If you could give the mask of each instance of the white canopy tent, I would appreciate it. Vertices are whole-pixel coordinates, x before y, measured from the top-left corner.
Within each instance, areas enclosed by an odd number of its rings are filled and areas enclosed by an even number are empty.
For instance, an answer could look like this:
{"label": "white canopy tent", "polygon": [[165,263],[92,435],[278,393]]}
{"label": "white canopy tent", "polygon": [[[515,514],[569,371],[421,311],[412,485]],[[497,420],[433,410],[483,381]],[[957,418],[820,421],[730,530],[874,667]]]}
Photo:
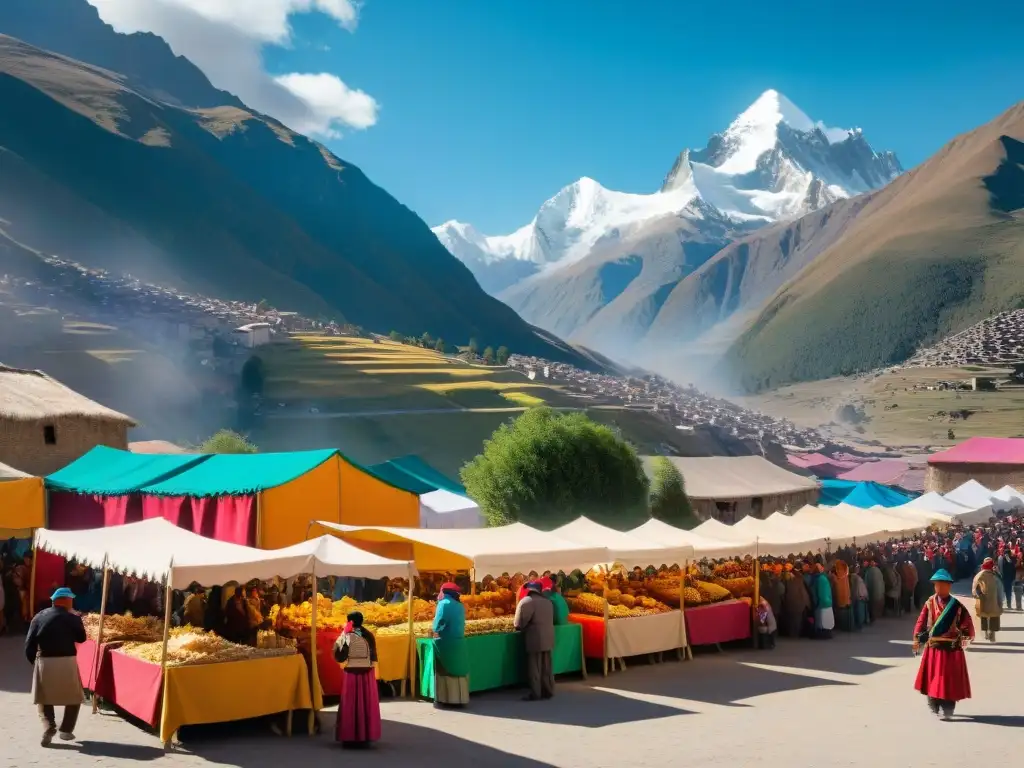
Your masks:
{"label": "white canopy tent", "polygon": [[960,486],[944,495],[945,499],[972,509],[978,509],[987,506],[991,507],[991,503],[993,492],[976,480],[971,479]]}
{"label": "white canopy tent", "polygon": [[929,492],[893,509],[910,508],[916,510],[923,510],[941,513],[949,516],[951,520],[965,524],[973,524],[985,522],[994,514],[990,503],[986,503],[978,507],[966,506],[950,500],[935,492]]}
{"label": "white canopy tent", "polygon": [[[383,543],[410,543],[414,545],[415,559],[421,570],[448,570],[473,567],[480,575],[520,571],[524,572],[549,570],[570,572],[577,569],[587,571],[595,565],[613,562],[608,547],[574,543],[551,533],[546,533],[521,523],[491,528],[467,529],[434,529],[355,526],[319,521],[315,524],[348,540]],[[421,559],[427,563],[439,566],[421,565]]]}
{"label": "white canopy tent", "polygon": [[706,537],[693,531],[686,531],[653,519],[628,532],[633,537],[664,546],[692,547],[695,559],[706,558],[713,559],[742,557],[755,551],[755,543],[753,538],[743,542],[731,541]]}
{"label": "white canopy tent", "polygon": [[774,557],[783,557],[792,554],[821,551],[827,549],[832,542],[828,531],[819,526],[798,522],[788,515],[776,512],[764,520],[748,517],[739,521],[732,527],[738,536],[747,539],[754,536],[757,549],[756,554]]}
{"label": "white canopy tent", "polygon": [[1014,487],[1007,485],[992,493],[991,499],[994,509],[999,512],[1013,512],[1024,508],[1024,495]]}
{"label": "white canopy tent", "polygon": [[945,526],[953,522],[953,516],[946,513],[917,508],[913,501],[894,507],[885,507],[877,505],[869,509],[894,517],[904,519],[910,522],[916,522],[923,528],[936,524]]}
{"label": "white canopy tent", "polygon": [[484,520],[479,505],[468,497],[442,489],[438,489],[420,496],[420,528],[480,528],[484,526]]}
{"label": "white canopy tent", "polygon": [[863,509],[841,504],[837,506],[825,508],[806,506],[793,515],[794,521],[817,526],[830,532],[830,541],[834,547],[846,546],[853,543],[868,544],[884,542],[891,538],[919,532],[923,527],[919,522],[888,516],[870,509]]}
{"label": "white canopy tent", "polygon": [[402,577],[409,575],[410,562],[382,558],[329,537],[304,542],[279,550],[263,550],[213,540],[183,529],[161,518],[113,527],[73,531],[38,529],[35,534],[36,548],[69,558],[94,568],[103,568],[164,582],[174,589],[185,589],[194,582],[206,585],[219,585],[233,580],[242,583],[255,579],[266,580],[276,576],[287,577],[314,572],[321,576]]}
{"label": "white canopy tent", "polygon": [[611,559],[628,567],[638,567],[657,566],[661,564],[681,565],[694,557],[694,547],[688,544],[659,544],[599,524],[585,517],[580,518],[552,531],[553,535],[578,544],[599,547],[603,546],[607,548]]}

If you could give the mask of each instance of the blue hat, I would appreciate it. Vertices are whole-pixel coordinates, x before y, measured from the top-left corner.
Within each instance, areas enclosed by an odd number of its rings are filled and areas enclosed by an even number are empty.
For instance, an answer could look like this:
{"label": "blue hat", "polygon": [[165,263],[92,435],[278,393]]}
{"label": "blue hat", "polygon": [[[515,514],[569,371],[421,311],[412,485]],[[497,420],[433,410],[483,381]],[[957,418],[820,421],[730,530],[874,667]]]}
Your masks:
{"label": "blue hat", "polygon": [[68,587],[59,587],[51,596],[51,601],[55,601],[59,599],[75,599],[75,594]]}
{"label": "blue hat", "polygon": [[953,583],[954,580],[947,570],[941,568],[936,571],[930,580],[933,582],[944,582]]}

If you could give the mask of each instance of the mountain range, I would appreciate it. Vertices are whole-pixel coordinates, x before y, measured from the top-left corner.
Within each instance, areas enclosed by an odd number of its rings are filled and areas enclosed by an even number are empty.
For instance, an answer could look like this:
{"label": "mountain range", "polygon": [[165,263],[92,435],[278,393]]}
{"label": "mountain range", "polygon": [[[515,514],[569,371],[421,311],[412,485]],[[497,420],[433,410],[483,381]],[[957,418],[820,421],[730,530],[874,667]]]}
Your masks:
{"label": "mountain range", "polygon": [[434,230],[443,244],[470,267],[481,283],[532,322],[580,343],[683,380],[729,389],[762,390],[793,382],[845,375],[903,362],[919,348],[998,312],[1024,306],[1024,108],[1020,103],[989,123],[956,138],[926,162],[905,174],[894,153],[873,151],[860,130],[834,130],[810,119],[781,94],[769,90],[701,151],[682,151],[657,192],[642,196],[612,192],[585,178],[548,201],[529,225],[506,237],[484,237],[465,224],[449,222]]}
{"label": "mountain range", "polygon": [[686,280],[728,244],[771,223],[793,219],[886,184],[903,171],[894,153],[875,153],[859,130],[832,129],[812,120],[781,93],[769,89],[736,118],[723,133],[712,135],[704,149],[679,153],[658,190],[647,195],[610,191],[591,178],[579,179],[543,204],[532,222],[508,236],[483,237],[470,225],[452,220],[433,229],[440,241],[472,270],[483,287],[506,302],[530,322],[565,337],[600,345],[609,353],[629,349],[648,335],[652,326],[675,323],[669,308],[677,305],[676,292],[686,293]]}
{"label": "mountain range", "polygon": [[421,219],[375,184],[356,166],[212,85],[202,72],[153,34],[117,34],[85,0],[4,0],[0,7],[0,241],[85,264],[223,298],[268,301],[279,308],[346,320],[373,330],[432,335],[460,344],[475,336],[482,345],[506,345],[511,351],[588,364],[578,351],[524,322],[513,310],[484,292],[467,268],[445,250]]}

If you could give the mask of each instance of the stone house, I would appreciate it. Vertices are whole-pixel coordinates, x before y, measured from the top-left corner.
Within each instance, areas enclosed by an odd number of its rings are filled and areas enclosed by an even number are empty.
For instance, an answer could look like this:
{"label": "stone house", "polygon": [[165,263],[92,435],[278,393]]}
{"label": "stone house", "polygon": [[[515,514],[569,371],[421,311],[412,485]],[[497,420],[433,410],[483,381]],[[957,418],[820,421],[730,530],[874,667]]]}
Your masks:
{"label": "stone house", "polygon": [[126,450],[128,446],[128,430],[137,425],[131,418],[104,406],[72,390],[41,371],[19,369],[0,365],[0,461],[33,475],[44,476],[61,468],[100,444]]}

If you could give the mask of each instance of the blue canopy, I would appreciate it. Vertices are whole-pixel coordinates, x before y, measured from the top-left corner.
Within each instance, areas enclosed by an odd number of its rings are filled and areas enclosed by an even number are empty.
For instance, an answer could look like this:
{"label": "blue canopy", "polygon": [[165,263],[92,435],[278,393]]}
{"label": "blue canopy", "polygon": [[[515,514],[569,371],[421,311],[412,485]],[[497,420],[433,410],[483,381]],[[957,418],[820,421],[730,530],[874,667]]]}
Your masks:
{"label": "blue canopy", "polygon": [[833,506],[843,503],[862,508],[868,508],[876,506],[891,507],[899,506],[910,501],[914,497],[901,493],[883,485],[873,482],[860,482],[826,478],[821,480],[822,488],[818,504],[826,506]]}

